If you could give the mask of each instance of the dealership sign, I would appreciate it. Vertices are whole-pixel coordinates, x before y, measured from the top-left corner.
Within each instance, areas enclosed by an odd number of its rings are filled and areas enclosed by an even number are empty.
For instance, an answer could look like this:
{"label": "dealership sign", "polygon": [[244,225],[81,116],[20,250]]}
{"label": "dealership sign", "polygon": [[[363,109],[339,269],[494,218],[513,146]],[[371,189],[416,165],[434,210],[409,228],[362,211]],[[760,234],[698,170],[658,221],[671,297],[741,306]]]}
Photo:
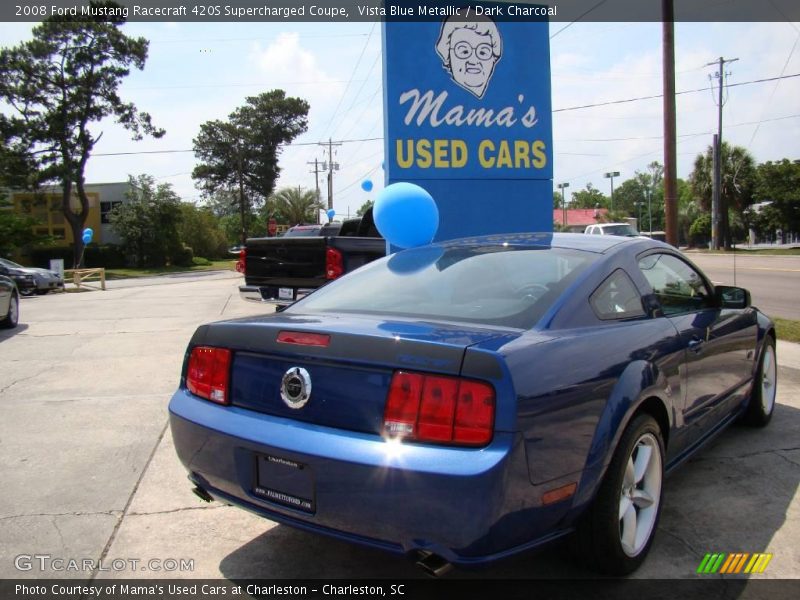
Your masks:
{"label": "dealership sign", "polygon": [[440,225],[436,240],[486,233],[552,230],[552,135],[548,25],[546,21],[495,21],[484,13],[463,10],[432,22],[388,22],[384,24],[384,97],[386,121],[386,183],[408,181],[420,185],[430,192],[439,207]]}

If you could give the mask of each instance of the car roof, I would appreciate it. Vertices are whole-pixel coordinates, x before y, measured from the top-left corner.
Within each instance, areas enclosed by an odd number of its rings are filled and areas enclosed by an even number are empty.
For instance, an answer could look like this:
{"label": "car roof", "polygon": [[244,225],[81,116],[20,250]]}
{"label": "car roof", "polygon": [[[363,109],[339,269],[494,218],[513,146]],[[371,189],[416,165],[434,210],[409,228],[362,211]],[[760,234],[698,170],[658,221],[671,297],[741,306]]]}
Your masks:
{"label": "car roof", "polygon": [[582,233],[511,233],[509,234],[497,234],[457,239],[440,243],[444,248],[468,246],[472,247],[506,245],[518,247],[571,249],[599,253],[607,253],[611,251],[636,245],[642,250],[649,248],[672,248],[672,246],[647,238],[638,238],[615,236],[588,236]]}

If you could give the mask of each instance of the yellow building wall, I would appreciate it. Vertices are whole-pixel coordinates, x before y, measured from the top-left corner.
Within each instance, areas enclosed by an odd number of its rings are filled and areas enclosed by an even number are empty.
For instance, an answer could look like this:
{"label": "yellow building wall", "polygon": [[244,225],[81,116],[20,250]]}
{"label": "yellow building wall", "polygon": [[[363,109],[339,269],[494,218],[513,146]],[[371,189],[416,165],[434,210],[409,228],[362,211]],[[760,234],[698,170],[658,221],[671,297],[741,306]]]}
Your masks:
{"label": "yellow building wall", "polygon": [[[34,232],[39,235],[51,235],[56,241],[70,246],[74,240],[71,228],[65,218],[62,209],[62,195],[55,193],[40,193],[16,192],[11,195],[15,212],[20,215],[29,216],[38,222],[33,228]],[[87,220],[83,228],[92,228],[94,233],[93,243],[103,243],[101,227],[99,194],[95,192],[88,192],[89,210]],[[71,201],[71,208],[77,213],[80,207],[79,199],[74,195]]]}

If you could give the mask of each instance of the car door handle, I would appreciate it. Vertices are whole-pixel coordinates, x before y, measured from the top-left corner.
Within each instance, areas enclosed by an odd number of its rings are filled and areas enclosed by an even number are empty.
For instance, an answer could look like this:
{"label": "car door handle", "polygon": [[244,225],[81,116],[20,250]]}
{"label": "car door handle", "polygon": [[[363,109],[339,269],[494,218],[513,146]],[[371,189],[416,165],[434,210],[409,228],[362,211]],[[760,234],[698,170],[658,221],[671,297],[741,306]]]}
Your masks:
{"label": "car door handle", "polygon": [[703,349],[704,342],[702,339],[694,337],[688,344],[688,348],[695,353],[700,353]]}

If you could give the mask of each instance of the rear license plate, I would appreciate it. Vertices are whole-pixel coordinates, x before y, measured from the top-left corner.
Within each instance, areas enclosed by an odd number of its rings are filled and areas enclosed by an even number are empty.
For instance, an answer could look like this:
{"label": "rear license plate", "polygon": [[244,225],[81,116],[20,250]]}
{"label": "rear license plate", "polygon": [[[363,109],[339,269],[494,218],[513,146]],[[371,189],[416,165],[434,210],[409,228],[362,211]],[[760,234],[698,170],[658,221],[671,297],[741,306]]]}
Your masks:
{"label": "rear license plate", "polygon": [[270,455],[259,455],[257,459],[257,484],[253,490],[254,494],[272,502],[310,513],[315,512],[313,474],[309,466],[287,459]]}
{"label": "rear license plate", "polygon": [[278,293],[278,298],[284,300],[294,300],[294,292],[292,288],[279,288]]}

